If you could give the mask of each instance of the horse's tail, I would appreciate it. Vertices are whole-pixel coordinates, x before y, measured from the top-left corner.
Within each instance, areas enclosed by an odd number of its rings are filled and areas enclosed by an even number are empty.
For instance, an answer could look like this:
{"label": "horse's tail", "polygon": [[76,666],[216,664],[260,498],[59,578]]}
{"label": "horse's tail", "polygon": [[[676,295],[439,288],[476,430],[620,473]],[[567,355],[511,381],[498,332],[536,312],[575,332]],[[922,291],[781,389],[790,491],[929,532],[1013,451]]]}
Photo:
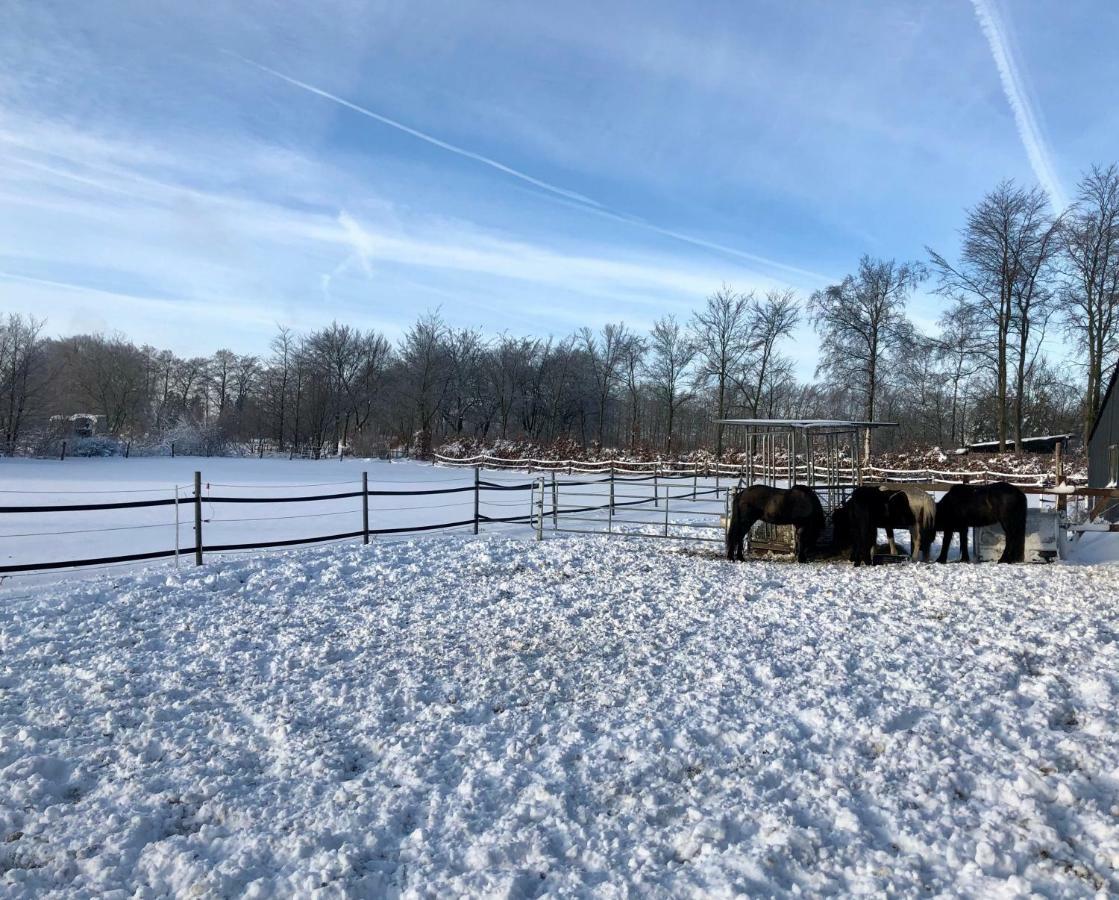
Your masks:
{"label": "horse's tail", "polygon": [[936,514],[937,510],[935,501],[925,492],[922,500],[919,496],[916,501],[916,509],[912,509],[920,538],[921,552],[924,558],[927,559],[936,533]]}

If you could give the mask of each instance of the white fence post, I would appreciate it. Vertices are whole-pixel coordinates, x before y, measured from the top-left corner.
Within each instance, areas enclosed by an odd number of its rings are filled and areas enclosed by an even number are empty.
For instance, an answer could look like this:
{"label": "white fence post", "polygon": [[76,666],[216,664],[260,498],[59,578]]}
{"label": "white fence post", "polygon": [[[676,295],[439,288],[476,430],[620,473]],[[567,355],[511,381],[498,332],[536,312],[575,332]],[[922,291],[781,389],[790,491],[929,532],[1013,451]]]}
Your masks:
{"label": "white fence post", "polygon": [[542,541],[543,537],[544,506],[545,488],[544,478],[541,476],[539,480],[540,494],[537,522],[536,535],[537,542]]}

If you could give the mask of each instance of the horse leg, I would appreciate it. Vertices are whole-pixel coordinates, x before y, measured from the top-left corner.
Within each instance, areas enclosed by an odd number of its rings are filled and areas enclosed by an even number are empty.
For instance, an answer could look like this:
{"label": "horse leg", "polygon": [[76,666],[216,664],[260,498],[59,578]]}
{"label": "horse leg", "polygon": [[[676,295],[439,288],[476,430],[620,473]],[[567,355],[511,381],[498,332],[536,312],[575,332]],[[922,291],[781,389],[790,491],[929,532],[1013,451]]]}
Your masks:
{"label": "horse leg", "polygon": [[1004,550],[998,561],[1002,563],[1015,563],[1024,561],[1024,545],[1025,539],[1024,528],[1020,528],[1018,523],[1009,519],[1001,523],[1005,536]]}
{"label": "horse leg", "polygon": [[918,525],[914,524],[909,530],[911,540],[910,557],[911,561],[917,562],[921,548],[920,530]]}
{"label": "horse leg", "polygon": [[970,563],[968,548],[967,528],[965,527],[959,530],[961,549],[961,557],[960,561],[964,563]]}
{"label": "horse leg", "polygon": [[745,538],[758,520],[756,516],[745,515],[738,525],[740,526],[735,535],[734,554],[731,558],[740,561],[745,561],[744,550],[744,544]]}
{"label": "horse leg", "polygon": [[953,534],[954,533],[946,529],[943,533],[942,544],[941,550],[937,560],[937,562],[943,564],[947,562],[948,555],[950,548]]}

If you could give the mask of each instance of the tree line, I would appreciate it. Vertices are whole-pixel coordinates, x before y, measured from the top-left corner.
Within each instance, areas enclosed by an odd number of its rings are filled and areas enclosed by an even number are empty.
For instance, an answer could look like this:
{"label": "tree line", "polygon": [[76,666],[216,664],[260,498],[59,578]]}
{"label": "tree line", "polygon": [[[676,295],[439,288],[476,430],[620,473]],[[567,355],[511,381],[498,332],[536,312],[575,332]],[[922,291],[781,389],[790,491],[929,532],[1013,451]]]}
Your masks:
{"label": "tree line", "polygon": [[[968,210],[955,257],[927,247],[927,260],[900,261],[863,257],[851,275],[802,299],[793,291],[741,292],[725,285],[713,291],[689,317],[664,316],[646,333],[619,322],[554,338],[450,327],[436,311],[423,312],[398,341],[337,322],[305,335],[280,327],[265,355],[243,355],[224,348],[208,357],[182,357],[114,335],[90,334],[46,339],[41,320],[13,314],[0,323],[0,439],[7,454],[41,451],[65,429],[66,415],[95,414],[107,435],[155,444],[171,435],[190,435],[195,451],[221,453],[235,444],[312,455],[335,452],[339,444],[363,455],[399,446],[424,456],[441,444],[507,441],[678,454],[705,448],[721,456],[726,448],[720,418],[838,417],[899,422],[899,428],[878,434],[883,450],[889,445],[957,446],[975,439],[997,439],[1001,449],[1031,433],[1086,432],[1096,415],[1119,345],[1119,166],[1088,170],[1069,209],[1054,215],[1043,190],[1004,181]],[[812,325],[819,339],[815,381],[797,381],[788,342],[802,320]],[[921,333],[906,315],[912,295],[925,282],[947,301],[935,335]],[[1044,337],[1062,332],[1071,353],[1059,362],[1046,357]]]}

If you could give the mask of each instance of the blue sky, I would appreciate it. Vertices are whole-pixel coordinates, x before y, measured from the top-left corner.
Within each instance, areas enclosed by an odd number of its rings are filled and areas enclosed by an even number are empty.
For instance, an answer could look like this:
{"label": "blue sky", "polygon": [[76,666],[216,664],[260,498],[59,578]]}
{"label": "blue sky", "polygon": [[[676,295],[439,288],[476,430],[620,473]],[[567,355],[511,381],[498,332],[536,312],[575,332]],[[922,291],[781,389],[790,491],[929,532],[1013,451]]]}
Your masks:
{"label": "blue sky", "polygon": [[[668,311],[684,316],[724,281],[743,290],[792,285],[802,296],[853,269],[860,254],[923,259],[926,243],[953,257],[964,210],[1004,177],[1042,184],[1061,203],[1085,166],[1119,157],[1119,55],[1098,51],[1119,34],[1119,5],[1108,0],[881,2],[592,3],[432,2],[53,3],[0,1],[0,309],[45,317],[51,334],[120,330],[140,341],[190,354],[230,348],[262,353],[278,322],[305,330],[337,319],[397,336],[420,311],[438,306],[452,325],[544,335],[621,319],[641,329]],[[921,328],[932,329],[941,301],[923,292],[910,310]],[[810,378],[816,343],[806,327],[790,348]]]}

